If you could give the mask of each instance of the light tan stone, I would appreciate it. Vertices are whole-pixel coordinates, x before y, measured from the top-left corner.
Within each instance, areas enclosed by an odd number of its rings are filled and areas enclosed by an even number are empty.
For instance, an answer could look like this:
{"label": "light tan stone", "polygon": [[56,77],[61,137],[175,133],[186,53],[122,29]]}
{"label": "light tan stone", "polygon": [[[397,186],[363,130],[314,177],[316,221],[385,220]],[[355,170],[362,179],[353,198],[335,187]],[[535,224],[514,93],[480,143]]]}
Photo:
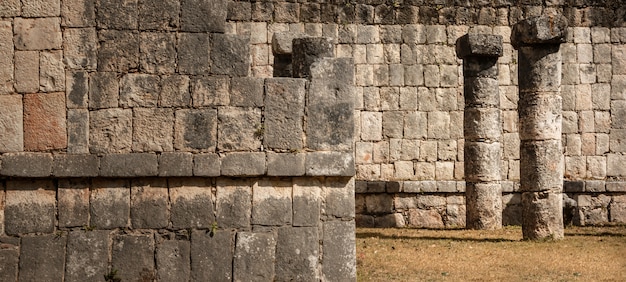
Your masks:
{"label": "light tan stone", "polygon": [[15,35],[14,39],[15,43],[15,48],[18,50],[36,50],[59,49],[62,47],[62,35],[60,27],[60,18],[56,18],[37,18],[33,19],[27,18],[16,18],[14,22],[14,31]]}
{"label": "light tan stone", "polygon": [[24,137],[23,124],[23,112],[22,95],[0,95],[0,153],[13,152],[18,152],[23,150],[24,145],[23,141]]}

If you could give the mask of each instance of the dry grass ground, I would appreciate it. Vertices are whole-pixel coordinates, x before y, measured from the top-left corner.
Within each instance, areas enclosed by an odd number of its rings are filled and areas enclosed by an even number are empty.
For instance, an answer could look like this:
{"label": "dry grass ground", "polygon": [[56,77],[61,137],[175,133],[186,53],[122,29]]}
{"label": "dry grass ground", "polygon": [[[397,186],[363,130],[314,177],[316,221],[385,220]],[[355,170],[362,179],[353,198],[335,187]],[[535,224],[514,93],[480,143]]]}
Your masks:
{"label": "dry grass ground", "polygon": [[522,241],[521,227],[509,227],[496,231],[450,230],[398,229],[371,229],[359,228],[356,233],[357,251],[357,273],[359,281],[626,281],[626,226],[607,226],[605,227],[568,227],[565,232],[566,236],[564,240],[553,242],[536,242]]}

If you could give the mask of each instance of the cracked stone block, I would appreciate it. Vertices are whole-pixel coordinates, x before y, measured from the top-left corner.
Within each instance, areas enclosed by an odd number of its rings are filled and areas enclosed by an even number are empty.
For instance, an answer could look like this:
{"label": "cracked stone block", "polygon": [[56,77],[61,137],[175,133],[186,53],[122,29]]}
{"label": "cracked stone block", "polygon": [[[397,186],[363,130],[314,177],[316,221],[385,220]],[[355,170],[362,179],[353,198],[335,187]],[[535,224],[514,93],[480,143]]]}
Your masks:
{"label": "cracked stone block", "polygon": [[[143,72],[158,74],[170,74],[175,72],[176,68],[176,37],[174,33],[144,32],[140,34],[140,68]],[[162,1],[154,1],[159,3]]]}
{"label": "cracked stone block", "polygon": [[278,229],[276,249],[276,274],[275,279],[281,281],[311,281],[319,279],[319,274],[316,266],[319,260],[319,236],[317,227],[282,227]]}
{"label": "cracked stone block", "polygon": [[59,228],[78,227],[89,226],[89,189],[90,183],[89,181],[70,179],[60,180],[57,192],[58,220]]}
{"label": "cracked stone block", "polygon": [[61,92],[56,93],[38,94],[30,94],[24,95],[24,149],[28,151],[44,151],[56,149],[63,149],[67,147],[67,136],[65,102],[65,94]]}
{"label": "cracked stone block", "polygon": [[215,221],[214,200],[213,194],[211,190],[212,186],[210,182],[201,178],[193,178],[189,179],[173,179],[169,180],[169,195],[171,203],[170,216],[172,224],[172,228],[177,229],[184,229],[193,228],[204,229],[212,227]]}
{"label": "cracked stone block", "polygon": [[124,108],[143,107],[149,108],[156,107],[158,101],[160,89],[160,79],[158,75],[142,74],[127,74],[120,79],[119,105]]}
{"label": "cracked stone block", "polygon": [[168,194],[167,183],[164,178],[155,178],[157,179],[133,180],[131,187],[131,204],[130,214],[132,227],[138,229],[155,229],[167,227],[169,219],[168,202]]}
{"label": "cracked stone block", "polygon": [[22,238],[20,246],[20,266],[19,279],[26,281],[34,281],[38,280],[45,281],[63,281],[64,268],[65,264],[66,248],[67,236],[63,235],[59,236],[55,234],[46,235],[26,236]]}
{"label": "cracked stone block", "polygon": [[297,150],[303,148],[303,126],[305,95],[305,86],[306,80],[302,79],[279,78],[267,79],[265,83],[265,116],[264,145],[268,148],[276,149]]}
{"label": "cracked stone block", "polygon": [[111,269],[116,269],[119,278],[123,281],[152,281],[156,279],[155,268],[155,261],[154,257],[155,245],[154,239],[152,234],[140,235],[120,235],[114,236],[112,241],[111,264]]}
{"label": "cracked stone block", "polygon": [[210,43],[211,43],[210,37],[208,34],[200,33],[178,33],[178,49],[177,47],[178,54],[178,72],[182,74],[193,74],[197,75],[202,74],[208,74],[210,69],[211,63],[210,55],[211,51]]}
{"label": "cracked stone block", "polygon": [[130,152],[132,143],[132,109],[123,109],[116,108],[93,111],[89,112],[89,149],[91,153],[98,154],[113,153]]}
{"label": "cracked stone block", "polygon": [[274,280],[275,276],[275,269],[274,265],[276,245],[276,240],[272,233],[264,233],[238,232],[237,234],[235,251],[233,261],[233,279],[236,281],[250,281],[255,279],[268,280]]}
{"label": "cracked stone block", "polygon": [[62,25],[68,27],[92,27],[96,25],[96,17],[95,13],[96,7],[96,0],[65,0],[61,2]]}
{"label": "cracked stone block", "polygon": [[191,233],[191,281],[232,281],[233,265],[234,243],[234,232],[230,230],[218,230],[213,233],[202,230],[193,229]]}
{"label": "cracked stone block", "polygon": [[51,17],[47,18],[16,18],[14,22],[14,34],[15,48],[18,50],[40,50],[61,49],[63,41],[60,23],[60,18],[56,17]]}
{"label": "cracked stone block", "polygon": [[177,150],[181,150],[197,152],[210,152],[215,150],[217,136],[217,112],[215,109],[205,108],[200,109],[185,109],[177,110],[175,116],[174,135],[174,146]]}
{"label": "cracked stone block", "polygon": [[228,7],[228,1],[224,0],[183,0],[181,3],[181,11],[180,18],[182,31],[193,32],[200,32],[221,33],[225,32],[226,19]]}
{"label": "cracked stone block", "polygon": [[[159,108],[152,109],[136,108],[133,111],[133,142],[132,149],[136,152],[155,152],[173,151],[173,139],[174,117],[173,109]],[[159,130],[155,132],[154,128],[159,128]]]}
{"label": "cracked stone block", "polygon": [[24,150],[23,110],[22,95],[0,95],[0,132],[4,132],[0,136],[0,152],[4,153],[9,152],[19,152]]}
{"label": "cracked stone block", "polygon": [[213,34],[211,50],[211,74],[228,75],[234,77],[243,77],[248,76],[250,67],[250,55],[249,39],[243,36],[226,34]]}
{"label": "cracked stone block", "polygon": [[245,150],[254,151],[259,149],[261,145],[260,137],[262,137],[264,131],[261,122],[261,110],[256,108],[221,107],[218,112],[218,140],[217,149],[221,151],[230,151]]}
{"label": "cracked stone block", "polygon": [[157,281],[175,281],[177,280],[188,281],[191,275],[190,248],[190,241],[184,240],[165,240],[165,241],[158,243],[156,247],[156,253]]}
{"label": "cracked stone block", "polygon": [[98,71],[106,71],[127,73],[132,70],[137,70],[139,66],[140,42],[139,35],[130,31],[112,30],[100,30],[98,35],[100,44],[98,51],[98,58],[97,67]]}
{"label": "cracked stone block", "polygon": [[129,222],[130,212],[130,190],[127,180],[94,179],[92,182],[92,186],[90,194],[90,225],[99,229],[110,229],[127,227]]}
{"label": "cracked stone block", "polygon": [[322,37],[305,37],[303,38],[294,38],[292,41],[293,46],[292,59],[293,77],[306,78],[311,76],[311,67],[314,62],[322,58],[329,57],[334,57],[334,47],[332,38]]}
{"label": "cracked stone block", "polygon": [[5,232],[10,235],[14,235],[39,232],[46,233],[53,233],[55,225],[56,195],[54,184],[50,181],[40,180],[16,180],[7,182],[6,187],[4,214],[5,218]]}
{"label": "cracked stone block", "polygon": [[89,94],[88,92],[89,99],[88,103],[89,105],[89,109],[93,109],[114,108],[118,107],[119,92],[118,79],[117,74],[113,72],[95,72],[97,73],[92,73],[89,79]]}
{"label": "cracked stone block", "polygon": [[97,24],[100,29],[116,29],[121,30],[125,29],[134,30],[138,29],[138,0],[110,0],[106,1],[98,1],[97,18]]}
{"label": "cracked stone block", "polygon": [[139,18],[138,25],[140,30],[167,30],[165,31],[176,30],[180,25],[180,18],[179,14],[180,8],[180,1],[174,0],[163,0],[161,1],[140,1],[139,6]]}
{"label": "cracked stone block", "polygon": [[292,218],[292,185],[291,181],[282,181],[262,180],[253,188],[252,203],[252,224],[267,226],[281,226],[291,224]]}
{"label": "cracked stone block", "polygon": [[324,279],[336,281],[343,280],[356,280],[356,257],[355,238],[354,234],[355,230],[355,225],[354,221],[328,221],[323,224],[323,233],[322,237],[324,260],[324,266],[322,275]]}
{"label": "cracked stone block", "polygon": [[63,43],[63,51],[64,59],[69,69],[95,70],[97,66],[97,51],[98,45],[97,34],[95,28],[68,28],[63,31],[64,42]]}
{"label": "cracked stone block", "polygon": [[109,239],[110,231],[102,230],[85,231],[81,230],[68,232],[65,272],[65,281],[77,282],[84,281],[94,281],[102,278],[104,274],[108,273],[108,264],[110,244]]}
{"label": "cracked stone block", "polygon": [[220,228],[235,228],[250,229],[250,222],[252,206],[252,188],[251,184],[248,180],[242,179],[237,180],[233,179],[225,179],[219,178],[217,182],[216,203],[216,220]]}

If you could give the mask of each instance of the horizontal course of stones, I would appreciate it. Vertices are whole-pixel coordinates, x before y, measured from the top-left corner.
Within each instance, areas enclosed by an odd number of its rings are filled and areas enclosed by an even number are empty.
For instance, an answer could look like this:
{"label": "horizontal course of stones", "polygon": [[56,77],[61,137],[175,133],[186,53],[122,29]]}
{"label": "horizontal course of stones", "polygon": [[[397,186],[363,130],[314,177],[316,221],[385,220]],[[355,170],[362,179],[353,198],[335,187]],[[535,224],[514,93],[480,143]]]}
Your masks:
{"label": "horizontal course of stones", "polygon": [[355,278],[354,265],[349,265],[352,260],[345,257],[355,257],[354,235],[354,182],[350,177],[286,178],[185,178],[82,179],[29,179],[0,181],[0,201],[3,205],[0,211],[0,239],[1,281],[32,280],[59,281],[100,281],[106,274],[113,274],[124,281],[248,281],[259,279],[266,281],[312,281],[330,277],[344,281]]}

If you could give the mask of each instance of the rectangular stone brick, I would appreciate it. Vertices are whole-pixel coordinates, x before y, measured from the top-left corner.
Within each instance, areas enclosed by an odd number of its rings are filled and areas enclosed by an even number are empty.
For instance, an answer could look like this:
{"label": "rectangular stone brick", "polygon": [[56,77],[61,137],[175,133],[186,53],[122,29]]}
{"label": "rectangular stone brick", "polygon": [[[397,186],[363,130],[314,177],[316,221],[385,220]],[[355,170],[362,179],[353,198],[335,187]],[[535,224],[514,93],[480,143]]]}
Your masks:
{"label": "rectangular stone brick", "polygon": [[306,171],[306,175],[311,176],[353,176],[355,173],[354,158],[352,153],[331,152],[310,152],[312,153],[307,153],[305,165]]}
{"label": "rectangular stone brick", "polygon": [[180,1],[172,0],[165,0],[163,1],[140,1],[139,6],[139,18],[138,25],[140,30],[176,30],[180,25],[180,20],[179,16],[180,10]]}
{"label": "rectangular stone brick", "polygon": [[14,34],[15,48],[18,50],[38,50],[61,49],[62,45],[62,34],[60,26],[60,18],[56,17],[49,17],[47,18],[16,18],[14,22]]}
{"label": "rectangular stone brick", "polygon": [[23,151],[24,147],[23,114],[23,110],[22,95],[0,95],[0,133],[0,153],[11,152],[18,152]]}
{"label": "rectangular stone brick", "polygon": [[194,163],[193,172],[194,176],[198,176],[213,177],[221,175],[221,162],[219,156],[216,154],[194,154]]}
{"label": "rectangular stone brick", "polygon": [[622,165],[626,162],[626,156],[621,155],[617,154],[607,154],[607,176],[612,177],[610,176],[618,177],[622,176],[626,176],[626,166]]}
{"label": "rectangular stone brick", "polygon": [[381,140],[382,138],[383,125],[382,124],[382,113],[378,112],[361,112],[361,139],[365,141],[374,141]]}
{"label": "rectangular stone brick", "polygon": [[274,263],[275,259],[276,241],[272,233],[264,233],[238,232],[237,235],[235,251],[233,261],[233,280],[238,281],[250,281],[255,279],[266,280],[273,280],[275,277],[275,268]]}
{"label": "rectangular stone brick", "polygon": [[267,174],[270,176],[300,176],[305,174],[305,154],[301,153],[279,153],[267,152]]}
{"label": "rectangular stone brick", "polygon": [[133,180],[131,183],[131,198],[130,207],[131,223],[134,229],[155,229],[167,227],[169,220],[168,198],[169,199],[166,179],[162,178],[156,178],[152,179]]}
{"label": "rectangular stone brick", "polygon": [[18,247],[12,248],[5,248],[0,250],[0,260],[4,261],[0,268],[0,278],[3,281],[17,281],[18,274],[19,254]]}
{"label": "rectangular stone brick", "polygon": [[354,221],[328,221],[323,224],[323,233],[322,238],[324,259],[323,278],[330,280],[356,280],[356,263],[355,259],[356,255],[355,240],[354,234],[355,230],[355,225]]}
{"label": "rectangular stone brick", "polygon": [[28,94],[24,96],[24,111],[26,114],[24,117],[24,149],[30,151],[44,151],[54,149],[62,149],[67,147],[67,133],[66,124],[65,97],[64,93],[39,94]]}
{"label": "rectangular stone brick", "polygon": [[159,155],[159,176],[193,176],[193,156],[191,153],[179,152],[166,152]]}
{"label": "rectangular stone brick", "polygon": [[338,218],[349,219],[354,218],[355,211],[354,210],[354,203],[355,199],[354,194],[355,184],[353,179],[345,177],[338,178],[327,178],[323,188],[322,189],[323,204],[322,209],[324,215],[331,218]]}
{"label": "rectangular stone brick", "polygon": [[100,29],[127,29],[134,30],[138,28],[138,0],[112,0],[99,3],[97,11],[97,24]]}
{"label": "rectangular stone brick", "polygon": [[270,226],[277,226],[290,225],[292,221],[292,181],[270,180],[260,180],[254,188],[252,198],[252,204],[253,206],[251,223],[255,225]]}
{"label": "rectangular stone brick", "polygon": [[15,90],[20,93],[33,93],[39,91],[39,64],[40,60],[38,51],[15,51]]}
{"label": "rectangular stone brick", "polygon": [[225,154],[221,159],[221,175],[230,176],[251,176],[264,175],[266,171],[266,162],[265,153],[261,152],[240,152]]}
{"label": "rectangular stone brick", "polygon": [[59,181],[57,193],[58,217],[58,222],[59,228],[78,227],[89,226],[89,190],[90,182],[85,180],[77,179],[64,179]]}
{"label": "rectangular stone brick", "polygon": [[4,1],[2,6],[0,6],[0,17],[10,17],[19,16],[21,13],[21,1],[19,0],[6,0],[8,1]]}
{"label": "rectangular stone brick", "polygon": [[[12,25],[10,21],[0,21],[0,94],[8,94],[13,92],[14,76],[14,58],[13,29]],[[3,6],[1,9],[3,9],[5,5],[10,3],[3,2]],[[18,6],[19,9],[19,3]]]}
{"label": "rectangular stone brick", "polygon": [[70,154],[85,154],[89,153],[89,111],[85,109],[78,109],[74,110],[68,109],[67,112],[67,121],[68,141],[67,152]]}
{"label": "rectangular stone brick", "polygon": [[108,268],[109,250],[110,246],[109,239],[110,231],[100,230],[86,231],[79,230],[68,232],[65,273],[64,279],[69,282],[92,281],[98,281],[98,279],[102,279],[104,275],[108,273]]}
{"label": "rectangular stone brick", "polygon": [[118,107],[119,90],[117,74],[113,72],[97,72],[92,74],[89,80],[89,108],[94,109],[113,108]]}
{"label": "rectangular stone brick", "polygon": [[[173,139],[174,117],[173,109],[161,108],[150,109],[144,108],[135,108],[133,111],[133,135],[132,150],[135,152],[160,152],[173,151]],[[159,128],[159,130],[155,132],[154,128]]]}
{"label": "rectangular stone brick", "polygon": [[228,2],[225,0],[183,0],[181,3],[181,11],[180,18],[182,31],[195,32],[202,32],[221,33],[225,32],[225,26],[228,6]]}
{"label": "rectangular stone brick", "polygon": [[321,195],[321,189],[322,185],[320,181],[314,178],[294,178],[293,195],[293,226],[305,226],[316,227],[319,223],[321,211],[322,198]]}
{"label": "rectangular stone brick", "polygon": [[85,109],[88,107],[89,95],[89,74],[85,71],[67,71],[65,76],[66,82],[65,81],[66,89],[65,88],[66,96],[67,109]]}
{"label": "rectangular stone brick", "polygon": [[252,187],[250,181],[245,179],[240,179],[236,180],[219,178],[217,181],[216,204],[216,220],[218,223],[220,228],[236,228],[249,229],[250,227],[252,204]]}
{"label": "rectangular stone brick", "polygon": [[199,178],[187,178],[183,179],[169,179],[169,198],[171,202],[170,214],[172,226],[175,229],[202,228],[211,228],[215,221],[214,208],[214,202],[211,183],[205,179]]}
{"label": "rectangular stone brick", "polygon": [[448,112],[434,111],[436,112],[428,112],[428,138],[439,139],[445,139],[449,138],[450,132],[449,133],[450,125],[450,116]]}
{"label": "rectangular stone brick", "polygon": [[217,124],[217,111],[213,109],[206,109],[182,109],[176,111],[176,118],[174,128],[174,146],[177,150],[181,150],[197,152],[200,151],[204,152],[209,151],[214,151],[216,146]]}
{"label": "rectangular stone brick", "polygon": [[5,232],[10,235],[14,235],[39,232],[46,233],[53,233],[56,219],[55,215],[56,207],[56,194],[54,185],[52,181],[38,180],[39,181],[25,180],[13,180],[6,183],[6,195],[4,211],[5,221]]}
{"label": "rectangular stone brick", "polygon": [[[97,66],[98,71],[125,72],[138,69],[139,65],[139,55],[140,51],[139,46],[139,35],[130,31],[114,30],[100,30],[98,34],[99,45]],[[121,0],[116,0],[106,3],[112,3]]]}
{"label": "rectangular stone brick", "polygon": [[64,42],[63,43],[63,50],[64,58],[68,68],[71,69],[96,70],[97,64],[97,44],[98,40],[96,30],[95,28],[68,28],[63,31]]}
{"label": "rectangular stone brick", "polygon": [[94,179],[92,182],[92,187],[90,195],[90,225],[99,229],[106,229],[123,228],[129,226],[130,210],[130,190],[128,181],[124,180]]}
{"label": "rectangular stone brick", "polygon": [[[170,74],[176,72],[176,35],[172,33],[142,32],[140,35],[140,69],[144,72],[158,74]],[[160,3],[167,2],[169,1],[158,1]]]}
{"label": "rectangular stone brick", "polygon": [[260,78],[248,77],[235,77],[231,79],[230,88],[230,106],[253,107],[260,107],[264,105],[264,79]]}
{"label": "rectangular stone brick", "polygon": [[295,150],[303,148],[303,125],[305,94],[305,87],[306,79],[278,78],[274,78],[265,80],[265,117],[264,144],[267,148],[278,149]]}
{"label": "rectangular stone brick", "polygon": [[203,106],[212,106],[229,105],[229,78],[224,76],[196,76],[191,81],[191,94],[193,101],[193,105],[198,107]]}
{"label": "rectangular stone brick", "polygon": [[63,26],[72,27],[91,27],[95,26],[95,18],[96,0],[64,0],[61,4],[62,24]]}
{"label": "rectangular stone brick", "polygon": [[52,171],[52,175],[58,177],[96,177],[99,173],[99,160],[96,155],[86,154],[58,154],[54,156],[54,161]]}
{"label": "rectangular stone brick", "polygon": [[109,177],[133,177],[158,176],[158,166],[157,155],[152,153],[128,153],[126,154],[108,154],[103,156],[100,163],[100,176]]}
{"label": "rectangular stone brick", "polygon": [[116,269],[119,278],[123,281],[132,281],[153,280],[156,278],[154,253],[155,249],[155,242],[152,234],[144,235],[120,235],[114,236],[112,241],[111,264],[111,269]]}
{"label": "rectangular stone brick", "polygon": [[91,153],[99,154],[108,153],[115,153],[130,152],[132,143],[132,109],[107,109],[94,111],[90,111],[89,122],[89,149]]}
{"label": "rectangular stone brick", "polygon": [[[210,56],[211,58],[211,74],[228,75],[234,77],[243,77],[248,76],[250,68],[250,49],[249,38],[240,35],[218,34],[212,34],[212,43]],[[220,0],[219,2],[225,2],[225,0]]]}
{"label": "rectangular stone brick", "polygon": [[206,74],[209,72],[211,63],[210,55],[211,51],[210,44],[211,40],[208,34],[200,33],[178,33],[178,72],[182,74]]}
{"label": "rectangular stone brick", "polygon": [[190,80],[188,76],[178,75],[165,75],[161,77],[161,85],[159,97],[159,107],[185,107],[191,105],[190,84]]}
{"label": "rectangular stone brick", "polygon": [[218,143],[217,148],[221,151],[227,151],[246,150],[255,151],[259,149],[262,142],[258,139],[263,135],[264,130],[261,124],[261,111],[257,108],[250,109],[248,108],[224,107],[219,109],[218,114]]}
{"label": "rectangular stone brick", "polygon": [[189,281],[191,272],[190,253],[190,241],[186,240],[166,240],[157,244],[156,251],[157,280],[160,281],[177,281],[175,280]]}
{"label": "rectangular stone brick", "polygon": [[230,230],[220,230],[210,233],[203,230],[198,230],[194,229],[191,233],[191,281],[232,281],[234,246],[234,232]]}
{"label": "rectangular stone brick", "polygon": [[67,236],[63,235],[59,236],[53,234],[48,235],[26,236],[22,238],[20,248],[20,267],[19,276],[20,280],[29,281],[34,281],[38,280],[45,281],[63,281],[65,261]]}
{"label": "rectangular stone brick", "polygon": [[160,91],[160,79],[158,75],[142,74],[127,74],[121,78],[120,82],[119,105],[124,108],[143,107],[149,108],[157,106],[158,99]]}
{"label": "rectangular stone brick", "polygon": [[626,192],[626,182],[616,181],[609,182],[607,181],[605,185],[606,191],[609,192]]}
{"label": "rectangular stone brick", "polygon": [[0,171],[0,175],[6,176],[23,177],[46,177],[51,175],[52,169],[52,155],[47,153],[8,153],[2,155],[2,166]]}

